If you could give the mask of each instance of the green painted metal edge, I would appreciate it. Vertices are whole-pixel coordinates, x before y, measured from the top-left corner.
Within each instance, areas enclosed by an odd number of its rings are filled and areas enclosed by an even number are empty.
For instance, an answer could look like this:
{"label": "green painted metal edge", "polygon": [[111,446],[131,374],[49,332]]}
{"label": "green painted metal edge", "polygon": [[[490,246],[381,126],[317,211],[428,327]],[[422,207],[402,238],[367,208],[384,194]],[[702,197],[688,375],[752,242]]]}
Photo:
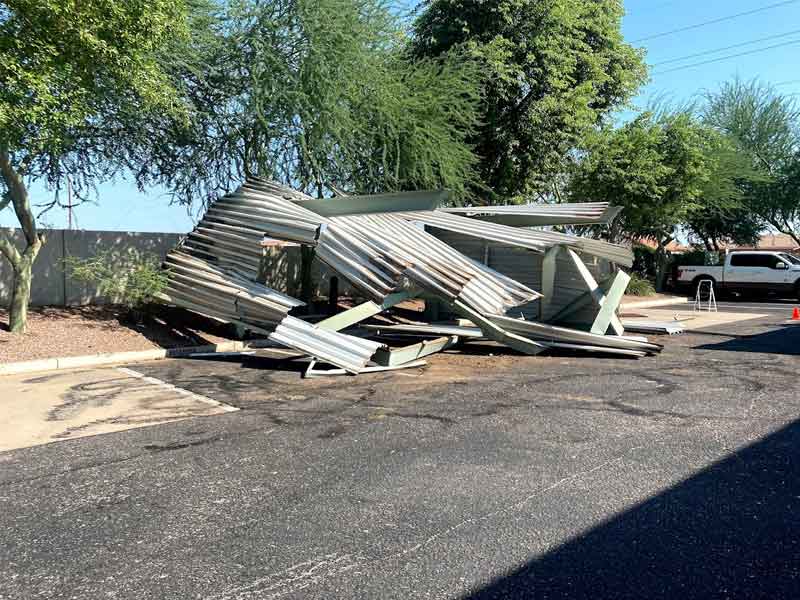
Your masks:
{"label": "green painted metal edge", "polygon": [[[610,324],[616,335],[623,335],[624,329],[616,314],[616,310],[619,304],[630,279],[623,271],[618,271],[613,283],[609,289],[608,293],[604,293],[604,289],[598,284],[591,273],[576,252],[567,248],[568,253],[584,281],[589,289],[589,294],[595,302],[600,307],[600,311],[591,326],[590,331],[593,333],[598,333],[605,335]],[[616,289],[615,286],[621,285],[620,279],[620,275],[627,279],[623,288],[622,293],[614,306],[610,309],[610,313],[603,311],[612,291]],[[606,327],[601,331],[597,331],[601,326],[604,319],[606,322]],[[603,320],[599,320],[602,314]]]}
{"label": "green painted metal edge", "polygon": [[476,311],[456,300],[451,306],[459,313],[471,320],[478,327],[479,327],[486,337],[528,355],[537,355],[547,349],[547,347],[522,336],[507,331],[491,321]]}
{"label": "green painted metal edge", "polygon": [[540,320],[546,320],[551,306],[555,289],[555,283],[558,255],[561,250],[561,246],[557,245],[547,250],[542,262],[542,279],[541,290],[542,296],[540,299],[539,314]]}

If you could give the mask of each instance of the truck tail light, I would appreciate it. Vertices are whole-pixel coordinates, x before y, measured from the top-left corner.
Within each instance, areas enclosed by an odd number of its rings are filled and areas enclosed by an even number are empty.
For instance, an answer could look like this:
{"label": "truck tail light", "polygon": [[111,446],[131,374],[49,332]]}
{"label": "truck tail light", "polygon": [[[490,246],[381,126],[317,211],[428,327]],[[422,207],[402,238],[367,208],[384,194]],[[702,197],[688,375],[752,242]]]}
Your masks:
{"label": "truck tail light", "polygon": [[684,270],[678,269],[677,272],[677,279],[680,279],[682,277],[683,271]]}

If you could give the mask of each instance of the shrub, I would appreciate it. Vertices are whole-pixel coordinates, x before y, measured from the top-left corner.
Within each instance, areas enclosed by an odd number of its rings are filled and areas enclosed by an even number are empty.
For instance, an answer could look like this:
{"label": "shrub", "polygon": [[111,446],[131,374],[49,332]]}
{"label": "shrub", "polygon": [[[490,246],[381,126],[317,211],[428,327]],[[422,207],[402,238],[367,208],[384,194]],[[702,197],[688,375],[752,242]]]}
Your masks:
{"label": "shrub", "polygon": [[153,301],[155,296],[165,288],[167,283],[167,273],[160,267],[160,258],[152,254],[144,254],[133,251],[125,254],[106,251],[86,260],[71,256],[64,259],[64,266],[69,276],[76,280],[96,285],[99,292],[114,302],[122,304],[132,312],[138,311]]}
{"label": "shrub", "polygon": [[633,272],[631,275],[631,280],[628,286],[626,293],[633,296],[653,296],[656,292],[651,282],[642,278]]}

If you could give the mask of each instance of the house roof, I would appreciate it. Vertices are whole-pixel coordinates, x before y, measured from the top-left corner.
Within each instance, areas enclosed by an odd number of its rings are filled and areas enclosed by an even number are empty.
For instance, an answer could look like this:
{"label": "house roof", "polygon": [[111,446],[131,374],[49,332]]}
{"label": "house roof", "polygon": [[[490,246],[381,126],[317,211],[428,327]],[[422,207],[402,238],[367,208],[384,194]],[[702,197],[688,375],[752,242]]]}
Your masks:
{"label": "house roof", "polygon": [[755,246],[751,245],[736,245],[734,244],[721,246],[723,250],[757,250],[774,251],[795,252],[800,250],[800,246],[790,235],[779,233],[769,233],[761,236]]}

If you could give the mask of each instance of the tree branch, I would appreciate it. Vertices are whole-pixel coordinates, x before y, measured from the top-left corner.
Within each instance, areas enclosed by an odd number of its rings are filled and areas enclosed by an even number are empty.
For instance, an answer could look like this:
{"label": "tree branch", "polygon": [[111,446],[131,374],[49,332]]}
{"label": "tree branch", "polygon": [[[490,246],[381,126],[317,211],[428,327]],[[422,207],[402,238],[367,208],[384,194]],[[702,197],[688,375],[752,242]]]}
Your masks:
{"label": "tree branch", "polygon": [[11,197],[10,192],[9,194],[6,190],[3,195],[2,199],[0,199],[0,211],[4,210],[10,203],[12,198]]}
{"label": "tree branch", "polygon": [[39,240],[35,219],[30,206],[27,190],[21,177],[12,164],[10,156],[6,148],[0,148],[0,172],[5,182],[7,189],[7,193],[11,198],[15,212],[29,246],[36,244]]}
{"label": "tree branch", "polygon": [[15,270],[19,267],[21,260],[21,256],[18,250],[4,232],[0,231],[0,253],[2,253],[11,264]]}

